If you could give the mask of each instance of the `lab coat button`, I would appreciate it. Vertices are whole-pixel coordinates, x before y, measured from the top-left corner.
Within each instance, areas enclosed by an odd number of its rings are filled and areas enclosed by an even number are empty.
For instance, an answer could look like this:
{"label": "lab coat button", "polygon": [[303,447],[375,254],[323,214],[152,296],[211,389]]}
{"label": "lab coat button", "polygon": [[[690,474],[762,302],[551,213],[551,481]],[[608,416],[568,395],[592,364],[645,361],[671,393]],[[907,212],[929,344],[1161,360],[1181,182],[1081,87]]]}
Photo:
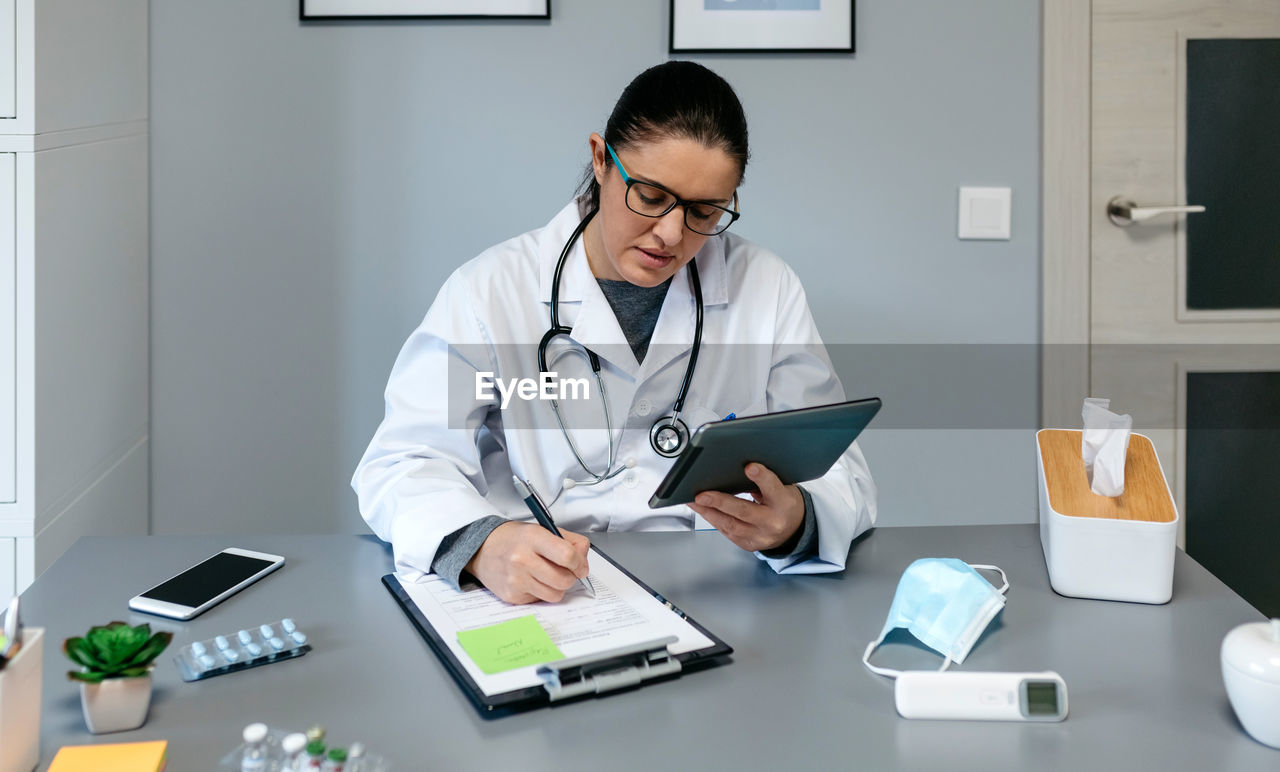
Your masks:
{"label": "lab coat button", "polygon": [[624,476],[624,483],[627,488],[635,488],[638,484],[638,475],[633,471],[628,471]]}
{"label": "lab coat button", "polygon": [[634,408],[635,414],[642,417],[647,416],[652,412],[652,405],[650,401],[642,398],[636,402]]}

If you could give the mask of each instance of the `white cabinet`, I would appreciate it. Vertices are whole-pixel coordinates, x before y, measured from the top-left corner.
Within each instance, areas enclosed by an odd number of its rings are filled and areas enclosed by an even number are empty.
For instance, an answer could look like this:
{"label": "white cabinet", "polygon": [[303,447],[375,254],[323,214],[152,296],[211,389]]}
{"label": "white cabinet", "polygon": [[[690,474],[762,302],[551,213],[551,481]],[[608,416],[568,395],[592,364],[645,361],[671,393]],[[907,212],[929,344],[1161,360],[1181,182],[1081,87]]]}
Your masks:
{"label": "white cabinet", "polygon": [[16,109],[16,0],[0,0],[0,119],[11,119],[15,117]]}
{"label": "white cabinet", "polygon": [[149,314],[147,1],[139,0],[0,0],[0,60],[12,55],[0,69],[0,597],[10,588],[19,592],[81,535],[148,532]]}
{"label": "white cabinet", "polygon": [[[0,153],[0,504],[12,504],[16,499],[16,292],[15,279],[16,257],[16,174],[15,155],[11,153]],[[0,561],[0,573],[5,564]]]}
{"label": "white cabinet", "polygon": [[16,581],[15,539],[9,538],[0,538],[0,598],[8,598],[17,592]]}

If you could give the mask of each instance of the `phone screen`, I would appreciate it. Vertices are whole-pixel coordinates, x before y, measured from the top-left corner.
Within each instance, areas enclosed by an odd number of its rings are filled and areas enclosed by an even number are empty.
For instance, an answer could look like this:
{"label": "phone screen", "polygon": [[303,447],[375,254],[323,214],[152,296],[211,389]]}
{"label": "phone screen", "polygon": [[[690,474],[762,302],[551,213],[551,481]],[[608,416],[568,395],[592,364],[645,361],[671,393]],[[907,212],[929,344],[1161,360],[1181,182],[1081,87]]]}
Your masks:
{"label": "phone screen", "polygon": [[272,561],[224,552],[216,555],[142,594],[141,597],[185,606],[197,607],[272,565]]}

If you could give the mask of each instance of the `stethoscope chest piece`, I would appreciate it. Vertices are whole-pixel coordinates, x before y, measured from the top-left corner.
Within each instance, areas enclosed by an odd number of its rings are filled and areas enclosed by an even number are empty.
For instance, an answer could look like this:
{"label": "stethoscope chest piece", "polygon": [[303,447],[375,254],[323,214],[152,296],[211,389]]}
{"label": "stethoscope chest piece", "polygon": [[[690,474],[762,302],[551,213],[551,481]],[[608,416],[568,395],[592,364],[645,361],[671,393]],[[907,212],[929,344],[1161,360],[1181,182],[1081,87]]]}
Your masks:
{"label": "stethoscope chest piece", "polygon": [[683,421],[673,415],[669,415],[660,419],[652,425],[650,432],[650,442],[653,449],[658,455],[667,458],[673,458],[680,455],[688,444],[689,434],[687,427]]}

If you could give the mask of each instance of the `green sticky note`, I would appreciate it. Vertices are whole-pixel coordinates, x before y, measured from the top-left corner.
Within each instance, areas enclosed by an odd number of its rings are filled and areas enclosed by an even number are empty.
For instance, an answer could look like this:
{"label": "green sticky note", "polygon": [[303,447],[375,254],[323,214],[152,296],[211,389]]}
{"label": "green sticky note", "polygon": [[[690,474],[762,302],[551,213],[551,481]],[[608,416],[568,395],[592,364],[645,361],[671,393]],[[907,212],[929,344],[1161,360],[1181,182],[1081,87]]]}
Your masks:
{"label": "green sticky note", "polygon": [[500,623],[458,633],[458,641],[475,663],[485,674],[490,675],[518,668],[562,659],[563,655],[552,641],[534,615],[529,615]]}

